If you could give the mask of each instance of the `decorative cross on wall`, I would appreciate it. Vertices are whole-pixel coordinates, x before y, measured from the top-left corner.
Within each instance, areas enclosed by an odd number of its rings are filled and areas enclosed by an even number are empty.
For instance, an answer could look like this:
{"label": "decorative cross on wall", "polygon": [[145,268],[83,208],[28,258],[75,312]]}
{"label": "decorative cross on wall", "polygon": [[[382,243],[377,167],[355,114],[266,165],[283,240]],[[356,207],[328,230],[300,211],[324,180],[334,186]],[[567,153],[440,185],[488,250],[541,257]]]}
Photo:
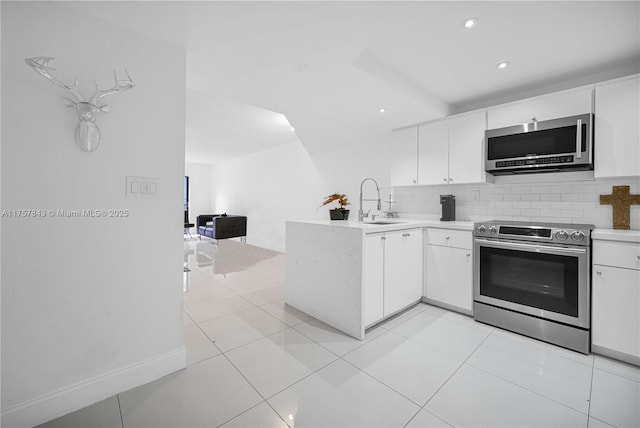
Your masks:
{"label": "decorative cross on wall", "polygon": [[640,195],[634,195],[630,194],[630,186],[613,186],[612,195],[600,195],[600,205],[612,205],[613,209],[613,229],[630,230],[630,205],[640,205]]}

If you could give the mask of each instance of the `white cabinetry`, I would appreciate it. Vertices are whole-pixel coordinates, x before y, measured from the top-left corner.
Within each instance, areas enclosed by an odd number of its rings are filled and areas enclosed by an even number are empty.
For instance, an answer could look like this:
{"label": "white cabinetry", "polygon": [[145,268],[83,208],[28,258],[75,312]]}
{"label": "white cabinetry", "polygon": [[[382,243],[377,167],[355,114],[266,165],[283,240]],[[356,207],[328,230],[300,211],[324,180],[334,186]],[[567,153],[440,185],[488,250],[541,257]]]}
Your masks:
{"label": "white cabinetry", "polygon": [[417,184],[418,164],[417,160],[418,152],[418,126],[392,132],[390,152],[391,156],[390,179],[392,186],[400,186],[413,185]]}
{"label": "white cabinetry", "polygon": [[592,102],[593,86],[587,86],[518,101],[489,108],[487,112],[487,119],[488,129],[493,129],[519,125],[532,122],[533,117],[539,121],[554,119],[570,116],[588,113],[592,112]]}
{"label": "white cabinetry", "polygon": [[484,110],[450,117],[444,120],[428,123],[419,127],[418,150],[418,184],[471,183],[483,182],[487,179],[484,170],[484,132],[486,128],[486,114]]}
{"label": "white cabinetry", "polygon": [[422,295],[422,248],[423,244],[422,229],[416,228],[389,232],[365,235],[364,280],[364,325],[369,326],[395,313],[420,300]]}
{"label": "white cabinetry", "polygon": [[472,314],[472,302],[473,298],[472,283],[472,233],[468,231],[428,228],[426,233],[425,270],[425,285],[424,294],[427,302],[438,305],[470,315]]}
{"label": "white cabinetry", "polygon": [[446,119],[439,121],[433,122],[420,126],[419,130],[418,149],[418,183],[422,185],[427,184],[439,184],[448,183],[448,167],[449,163],[448,154],[448,124]]}
{"label": "white cabinetry", "polygon": [[607,177],[636,176],[640,175],[640,75],[633,76],[597,84],[595,90],[595,133],[594,137],[595,165],[594,173],[595,177]]}
{"label": "white cabinetry", "polygon": [[640,242],[619,242],[594,239],[593,244],[592,319],[592,351],[635,364],[640,366]]}
{"label": "white cabinetry", "polygon": [[386,234],[384,268],[384,317],[389,316],[411,304],[420,300],[422,296],[423,271],[422,267],[423,259],[423,248],[422,229],[410,229]]}
{"label": "white cabinetry", "polygon": [[486,181],[486,174],[484,168],[484,133],[486,129],[486,111],[482,111],[451,117],[448,122],[449,128],[449,183],[457,184],[464,183],[476,183]]}
{"label": "white cabinetry", "polygon": [[366,235],[364,245],[364,256],[363,287],[364,299],[363,314],[365,326],[371,325],[384,317],[384,263],[385,233],[374,234]]}

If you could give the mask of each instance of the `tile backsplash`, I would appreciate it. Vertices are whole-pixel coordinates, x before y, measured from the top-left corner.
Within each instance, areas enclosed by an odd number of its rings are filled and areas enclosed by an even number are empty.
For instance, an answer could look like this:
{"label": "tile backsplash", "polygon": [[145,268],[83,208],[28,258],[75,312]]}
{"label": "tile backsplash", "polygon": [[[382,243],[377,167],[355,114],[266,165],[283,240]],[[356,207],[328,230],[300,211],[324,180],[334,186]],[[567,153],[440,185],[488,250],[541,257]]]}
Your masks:
{"label": "tile backsplash", "polygon": [[[393,187],[393,198],[396,202],[394,208],[402,216],[409,217],[413,216],[439,218],[441,213],[439,194],[454,194],[456,202],[456,220],[475,222],[494,219],[520,221],[593,224],[597,227],[611,229],[613,222],[612,205],[599,205],[599,195],[612,193],[612,186],[629,185],[632,194],[640,194],[640,177],[568,181],[510,182],[510,178],[498,177],[496,183],[457,185]],[[631,229],[640,231],[640,205],[631,205]]]}

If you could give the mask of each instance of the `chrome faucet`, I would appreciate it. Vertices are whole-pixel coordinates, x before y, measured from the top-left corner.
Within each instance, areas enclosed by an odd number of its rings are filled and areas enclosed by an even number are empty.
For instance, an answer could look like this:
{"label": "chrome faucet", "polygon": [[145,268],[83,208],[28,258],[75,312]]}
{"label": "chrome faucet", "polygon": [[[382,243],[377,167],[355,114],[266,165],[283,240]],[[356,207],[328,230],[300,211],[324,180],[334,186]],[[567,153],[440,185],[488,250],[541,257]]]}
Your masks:
{"label": "chrome faucet", "polygon": [[[380,192],[378,184],[375,179],[371,178],[366,178],[361,182],[360,187],[359,204],[358,219],[359,223],[363,221],[365,217],[368,217],[370,210],[365,214],[362,209],[363,201],[377,201],[377,210],[380,211],[381,209],[381,201]],[[374,181],[378,195],[378,199],[363,199],[363,187],[364,183],[369,180]]]}

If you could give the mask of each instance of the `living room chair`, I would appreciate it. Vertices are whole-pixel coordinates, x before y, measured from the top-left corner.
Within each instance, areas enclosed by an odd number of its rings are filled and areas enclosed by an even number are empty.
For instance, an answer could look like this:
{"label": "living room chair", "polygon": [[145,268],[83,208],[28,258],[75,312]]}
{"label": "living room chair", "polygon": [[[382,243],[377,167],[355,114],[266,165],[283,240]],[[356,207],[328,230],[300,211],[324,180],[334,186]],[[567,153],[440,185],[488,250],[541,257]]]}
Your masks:
{"label": "living room chair", "polygon": [[188,210],[184,210],[184,229],[183,234],[189,236],[189,238],[192,238],[190,231],[191,228],[195,227],[195,225],[191,223],[190,223]]}

